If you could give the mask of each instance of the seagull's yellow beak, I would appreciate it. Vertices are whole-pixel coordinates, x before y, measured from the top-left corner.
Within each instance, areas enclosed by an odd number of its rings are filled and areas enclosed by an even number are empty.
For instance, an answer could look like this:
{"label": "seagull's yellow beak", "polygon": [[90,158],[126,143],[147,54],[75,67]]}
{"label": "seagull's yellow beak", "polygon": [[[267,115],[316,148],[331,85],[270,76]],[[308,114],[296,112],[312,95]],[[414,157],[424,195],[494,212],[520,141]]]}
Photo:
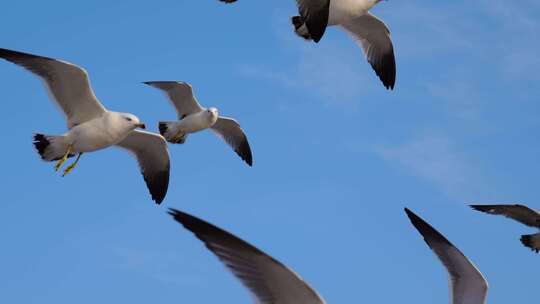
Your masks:
{"label": "seagull's yellow beak", "polygon": [[146,127],[144,123],[139,123],[137,124],[136,125],[137,128],[145,129]]}

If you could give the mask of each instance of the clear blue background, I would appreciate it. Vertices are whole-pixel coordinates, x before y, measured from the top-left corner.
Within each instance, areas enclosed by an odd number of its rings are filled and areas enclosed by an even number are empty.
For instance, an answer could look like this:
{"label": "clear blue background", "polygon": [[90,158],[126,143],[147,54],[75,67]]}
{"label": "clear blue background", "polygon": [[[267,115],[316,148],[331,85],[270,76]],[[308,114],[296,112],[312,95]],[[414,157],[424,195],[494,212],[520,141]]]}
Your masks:
{"label": "clear blue background", "polygon": [[408,221],[401,208],[408,206],[434,225],[476,263],[490,283],[488,303],[532,303],[537,295],[540,257],[520,245],[519,235],[535,231],[512,221],[471,211],[466,203],[522,202],[540,210],[539,159],[540,2],[536,0],[420,1],[384,1],[372,11],[391,27],[399,72],[395,91],[386,91],[365,61],[362,52],[343,31],[331,27],[317,46],[295,37],[288,18],[297,12],[294,1],[241,1],[229,6],[214,0],[165,0],[161,1],[7,1],[0,12],[0,46],[62,59],[87,68],[96,94],[108,109],[135,113],[156,131],[158,120],[175,118],[175,113],[158,91],[139,82],[150,80],[183,80],[192,84],[201,104],[218,107],[222,114],[237,117],[247,134],[254,154],[254,168],[249,168],[222,142],[209,132],[192,135],[185,145],[170,146],[172,165],[169,192],[162,206],[153,205],[134,159],[123,150],[109,149],[85,155],[76,170],[65,179],[53,171],[53,164],[42,162],[32,147],[32,132],[64,133],[66,123],[35,76],[10,63],[0,62],[2,141],[1,145],[0,260],[0,303],[250,303],[249,294],[192,235],[166,216],[166,207],[175,207],[201,217],[232,232],[264,250],[300,273],[330,303],[448,303],[447,273]]}

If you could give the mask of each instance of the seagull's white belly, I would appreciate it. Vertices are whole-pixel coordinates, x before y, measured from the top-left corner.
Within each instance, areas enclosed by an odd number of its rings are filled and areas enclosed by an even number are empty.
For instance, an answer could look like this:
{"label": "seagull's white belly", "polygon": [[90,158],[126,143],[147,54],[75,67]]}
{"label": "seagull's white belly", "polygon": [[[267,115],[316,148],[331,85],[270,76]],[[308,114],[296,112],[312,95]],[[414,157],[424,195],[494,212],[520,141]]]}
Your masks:
{"label": "seagull's white belly", "polygon": [[373,3],[368,0],[330,0],[329,19],[328,25],[338,25],[360,16],[366,14],[371,7],[373,7]]}
{"label": "seagull's white belly", "polygon": [[205,111],[190,115],[179,121],[177,127],[182,131],[186,133],[194,133],[202,130],[207,129],[213,126],[217,119],[217,117],[214,117]]}
{"label": "seagull's white belly", "polygon": [[117,128],[104,118],[96,118],[72,128],[66,135],[68,139],[73,145],[74,152],[90,152],[102,149],[116,144],[122,141],[131,131]]}

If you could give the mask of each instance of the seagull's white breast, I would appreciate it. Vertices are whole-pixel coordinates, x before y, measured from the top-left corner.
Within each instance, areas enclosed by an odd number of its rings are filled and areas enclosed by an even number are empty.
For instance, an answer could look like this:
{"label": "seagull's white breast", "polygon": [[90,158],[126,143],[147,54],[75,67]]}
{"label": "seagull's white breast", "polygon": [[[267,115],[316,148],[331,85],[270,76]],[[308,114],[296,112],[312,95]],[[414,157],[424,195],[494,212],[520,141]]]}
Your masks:
{"label": "seagull's white breast", "polygon": [[200,112],[192,114],[187,116],[178,123],[178,128],[186,133],[192,133],[207,129],[213,126],[217,120],[217,116],[204,110]]}
{"label": "seagull's white breast", "polygon": [[329,25],[337,25],[363,15],[367,13],[375,4],[375,2],[370,0],[330,0],[329,17]]}
{"label": "seagull's white breast", "polygon": [[76,152],[90,152],[102,149],[121,142],[133,129],[133,128],[124,122],[123,118],[119,117],[114,113],[108,112],[101,116],[74,127],[65,135],[67,137]]}

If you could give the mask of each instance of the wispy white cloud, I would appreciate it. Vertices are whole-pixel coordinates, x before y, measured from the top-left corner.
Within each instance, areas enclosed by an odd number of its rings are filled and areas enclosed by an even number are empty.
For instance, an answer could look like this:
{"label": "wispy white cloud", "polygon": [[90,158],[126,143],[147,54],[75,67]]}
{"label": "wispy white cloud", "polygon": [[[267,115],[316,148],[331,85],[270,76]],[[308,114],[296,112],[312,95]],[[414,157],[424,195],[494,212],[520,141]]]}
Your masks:
{"label": "wispy white cloud", "polygon": [[[259,64],[250,64],[239,67],[239,72],[247,77],[256,78],[275,83],[290,90],[300,91],[327,104],[344,106],[349,107],[356,107],[360,99],[373,87],[368,83],[373,80],[358,72],[358,68],[349,63],[356,60],[352,59],[348,53],[334,47],[325,45],[317,48],[308,47],[304,47],[299,50],[299,60],[292,66],[285,69]],[[361,53],[356,56],[363,56]]]}
{"label": "wispy white cloud", "polygon": [[482,179],[477,169],[469,159],[461,153],[454,143],[449,138],[438,136],[424,136],[400,145],[380,146],[375,151],[385,160],[412,175],[423,179],[437,186],[447,194],[453,196],[466,196],[471,194],[475,189],[479,189],[482,184]]}

